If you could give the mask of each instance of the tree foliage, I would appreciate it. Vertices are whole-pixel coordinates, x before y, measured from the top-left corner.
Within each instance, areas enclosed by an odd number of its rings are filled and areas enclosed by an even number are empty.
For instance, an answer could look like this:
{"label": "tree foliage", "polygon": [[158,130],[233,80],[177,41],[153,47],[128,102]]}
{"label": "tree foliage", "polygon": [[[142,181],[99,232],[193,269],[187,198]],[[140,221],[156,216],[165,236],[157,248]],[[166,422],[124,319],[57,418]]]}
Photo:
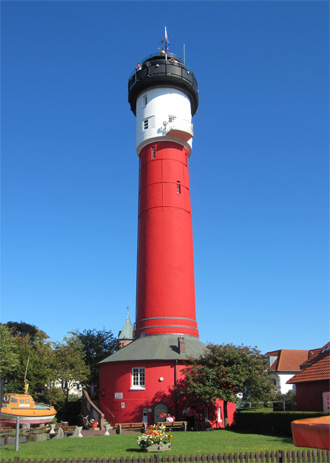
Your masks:
{"label": "tree foliage", "polygon": [[51,342],[48,335],[36,326],[23,322],[11,321],[5,324],[0,324],[0,340],[1,356],[0,373],[4,381],[4,392],[24,392],[24,379],[26,368],[28,363],[27,378],[30,392],[36,400],[46,400],[51,403],[69,399],[69,390],[77,383],[84,385],[98,384],[98,372],[97,363],[116,351],[118,347],[118,341],[114,337],[111,331],[90,329],[79,332],[72,332],[59,343]]}
{"label": "tree foliage", "polygon": [[98,385],[98,372],[97,363],[114,353],[118,348],[118,342],[111,331],[90,329],[80,332],[78,331],[70,334],[77,336],[82,345],[82,348],[85,355],[85,362],[90,369],[89,384]]}
{"label": "tree foliage", "polygon": [[231,344],[209,344],[204,355],[196,359],[190,359],[191,363],[184,372],[185,377],[179,385],[179,393],[186,398],[188,397],[191,403],[207,404],[214,403],[217,398],[224,401],[236,403],[240,400],[238,395],[243,395],[244,400],[266,401],[271,399],[274,393],[273,386],[268,370],[267,362],[256,347],[238,346]]}
{"label": "tree foliage", "polygon": [[64,343],[56,343],[54,353],[55,358],[54,373],[54,377],[56,381],[61,383],[61,386],[65,396],[65,400],[68,401],[69,397],[69,392],[77,382],[82,385],[86,385],[90,372],[89,368],[85,362],[85,355],[83,349],[82,343],[76,335],[71,335],[64,338]]}
{"label": "tree foliage", "polygon": [[[292,390],[291,390],[286,393],[287,394],[277,393],[276,398],[277,401],[281,401],[285,402],[285,410],[288,411],[293,411],[297,410],[296,397],[296,391]],[[277,406],[275,403],[275,408],[277,408]],[[279,409],[283,409],[280,406]]]}
{"label": "tree foliage", "polygon": [[44,331],[40,330],[37,326],[26,323],[22,321],[20,322],[14,322],[10,321],[5,324],[11,331],[14,336],[17,335],[21,337],[28,337],[29,342],[33,344],[38,341],[44,341],[50,338]]}
{"label": "tree foliage", "polygon": [[6,325],[0,324],[0,348],[1,354],[0,371],[0,375],[4,380],[5,384],[10,380],[12,375],[16,375],[18,369],[19,363],[19,356],[15,349],[16,345],[11,331]]}
{"label": "tree foliage", "polygon": [[29,389],[36,399],[43,394],[46,384],[52,377],[53,373],[52,369],[53,355],[52,344],[46,334],[35,326],[24,323],[9,322],[1,326],[1,349],[2,355],[1,374],[4,380],[4,392],[24,392],[24,378],[28,362],[29,364],[27,375],[27,381],[29,384]]}

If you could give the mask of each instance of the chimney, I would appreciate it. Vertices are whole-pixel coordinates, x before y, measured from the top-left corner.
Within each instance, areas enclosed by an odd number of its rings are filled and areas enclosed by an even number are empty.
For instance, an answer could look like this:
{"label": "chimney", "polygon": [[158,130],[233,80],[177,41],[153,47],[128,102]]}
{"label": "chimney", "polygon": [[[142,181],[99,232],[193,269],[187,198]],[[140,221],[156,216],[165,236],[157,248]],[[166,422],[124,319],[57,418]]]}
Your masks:
{"label": "chimney", "polygon": [[185,338],[182,336],[181,335],[178,339],[178,343],[179,353],[182,354],[180,353],[185,353]]}

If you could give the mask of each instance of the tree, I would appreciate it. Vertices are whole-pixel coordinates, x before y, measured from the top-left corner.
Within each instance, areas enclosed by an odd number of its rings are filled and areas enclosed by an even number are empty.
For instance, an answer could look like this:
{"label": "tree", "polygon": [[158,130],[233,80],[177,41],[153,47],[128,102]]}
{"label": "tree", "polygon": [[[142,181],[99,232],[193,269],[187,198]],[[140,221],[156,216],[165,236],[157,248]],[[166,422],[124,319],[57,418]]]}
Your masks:
{"label": "tree", "polygon": [[88,380],[89,384],[98,385],[98,372],[97,363],[114,353],[118,348],[118,342],[111,331],[91,329],[89,329],[82,332],[77,331],[70,334],[78,337],[82,345],[82,348],[85,355],[85,362],[90,369],[90,375]]}
{"label": "tree", "polygon": [[[43,394],[47,384],[52,378],[53,372],[53,368],[52,364],[53,354],[52,344],[46,334],[35,326],[24,323],[9,322],[1,327],[1,333],[2,343],[1,350],[4,348],[3,362],[1,371],[4,379],[4,392],[24,392],[24,379],[27,366],[28,364],[27,377],[27,381],[29,384],[29,391],[37,401]],[[12,366],[9,365],[12,360]]]}
{"label": "tree", "polygon": [[90,374],[90,370],[85,361],[85,356],[81,342],[77,336],[75,334],[64,338],[64,343],[56,343],[54,352],[55,358],[54,374],[56,380],[61,382],[66,402],[68,401],[70,389],[77,383],[85,385]]}
{"label": "tree", "polygon": [[22,321],[20,322],[14,322],[10,321],[5,324],[11,331],[13,335],[17,335],[23,337],[28,337],[31,344],[33,344],[38,341],[44,341],[50,337],[43,331],[39,330],[37,326],[26,323]]}
{"label": "tree", "polygon": [[256,347],[236,346],[232,344],[223,344],[221,345],[209,344],[204,355],[196,359],[190,359],[191,363],[184,372],[185,377],[179,385],[179,392],[182,396],[189,397],[192,403],[203,405],[214,403],[217,398],[226,402],[238,403],[242,393],[245,400],[247,399],[255,401],[266,401],[272,399],[274,392],[274,388],[268,370],[267,362]]}
{"label": "tree", "polygon": [[19,357],[16,351],[16,346],[14,338],[10,329],[6,325],[0,324],[0,348],[1,354],[0,371],[0,375],[4,382],[6,384],[10,383],[13,376],[16,376],[19,364]]}
{"label": "tree", "polygon": [[[287,394],[277,393],[276,397],[276,401],[280,401],[285,402],[285,411],[293,411],[297,410],[296,397],[296,391],[292,390],[291,390],[286,393]],[[280,406],[283,404],[274,404],[274,410],[283,410],[283,407]]]}

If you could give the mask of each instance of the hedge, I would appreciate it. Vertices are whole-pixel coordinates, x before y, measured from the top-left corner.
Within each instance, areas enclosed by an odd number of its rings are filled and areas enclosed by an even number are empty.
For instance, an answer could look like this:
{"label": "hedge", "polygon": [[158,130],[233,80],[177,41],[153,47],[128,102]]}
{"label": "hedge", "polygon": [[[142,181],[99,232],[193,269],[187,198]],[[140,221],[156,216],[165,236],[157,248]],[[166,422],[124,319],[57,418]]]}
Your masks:
{"label": "hedge", "polygon": [[323,416],[328,415],[327,413],[317,412],[301,412],[297,411],[277,412],[271,412],[267,411],[262,412],[254,410],[253,411],[241,410],[237,410],[235,413],[235,428],[240,431],[262,434],[284,435],[291,436],[291,422],[296,420]]}

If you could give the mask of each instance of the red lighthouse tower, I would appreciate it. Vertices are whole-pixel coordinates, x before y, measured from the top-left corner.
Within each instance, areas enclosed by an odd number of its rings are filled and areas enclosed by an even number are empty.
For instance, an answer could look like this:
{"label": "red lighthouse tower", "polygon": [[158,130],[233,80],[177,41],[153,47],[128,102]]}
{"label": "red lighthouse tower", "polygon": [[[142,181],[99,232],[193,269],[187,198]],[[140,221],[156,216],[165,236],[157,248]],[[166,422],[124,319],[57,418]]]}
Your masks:
{"label": "red lighthouse tower", "polygon": [[199,99],[197,82],[193,72],[175,55],[168,53],[165,45],[165,51],[146,57],[130,76],[128,84],[128,98],[131,109],[136,117],[136,151],[140,159],[139,178],[138,252],[136,314],[133,342],[99,363],[100,393],[99,405],[108,420],[112,423],[139,422],[143,420],[149,424],[161,421],[161,415],[169,413],[182,420],[182,405],[177,398],[175,387],[183,375],[187,358],[201,356],[206,346],[200,342],[196,319],[194,285],[193,245],[188,160],[191,154],[193,133],[192,118],[197,110]]}
{"label": "red lighthouse tower", "polygon": [[195,308],[193,248],[188,159],[192,150],[193,125],[191,120],[198,107],[198,88],[194,74],[173,54],[149,56],[143,63],[141,69],[134,73],[129,81],[129,100],[131,109],[136,116],[136,148],[140,162],[138,255],[137,278],[137,300],[135,334],[137,338],[144,335],[178,333],[198,337]]}

